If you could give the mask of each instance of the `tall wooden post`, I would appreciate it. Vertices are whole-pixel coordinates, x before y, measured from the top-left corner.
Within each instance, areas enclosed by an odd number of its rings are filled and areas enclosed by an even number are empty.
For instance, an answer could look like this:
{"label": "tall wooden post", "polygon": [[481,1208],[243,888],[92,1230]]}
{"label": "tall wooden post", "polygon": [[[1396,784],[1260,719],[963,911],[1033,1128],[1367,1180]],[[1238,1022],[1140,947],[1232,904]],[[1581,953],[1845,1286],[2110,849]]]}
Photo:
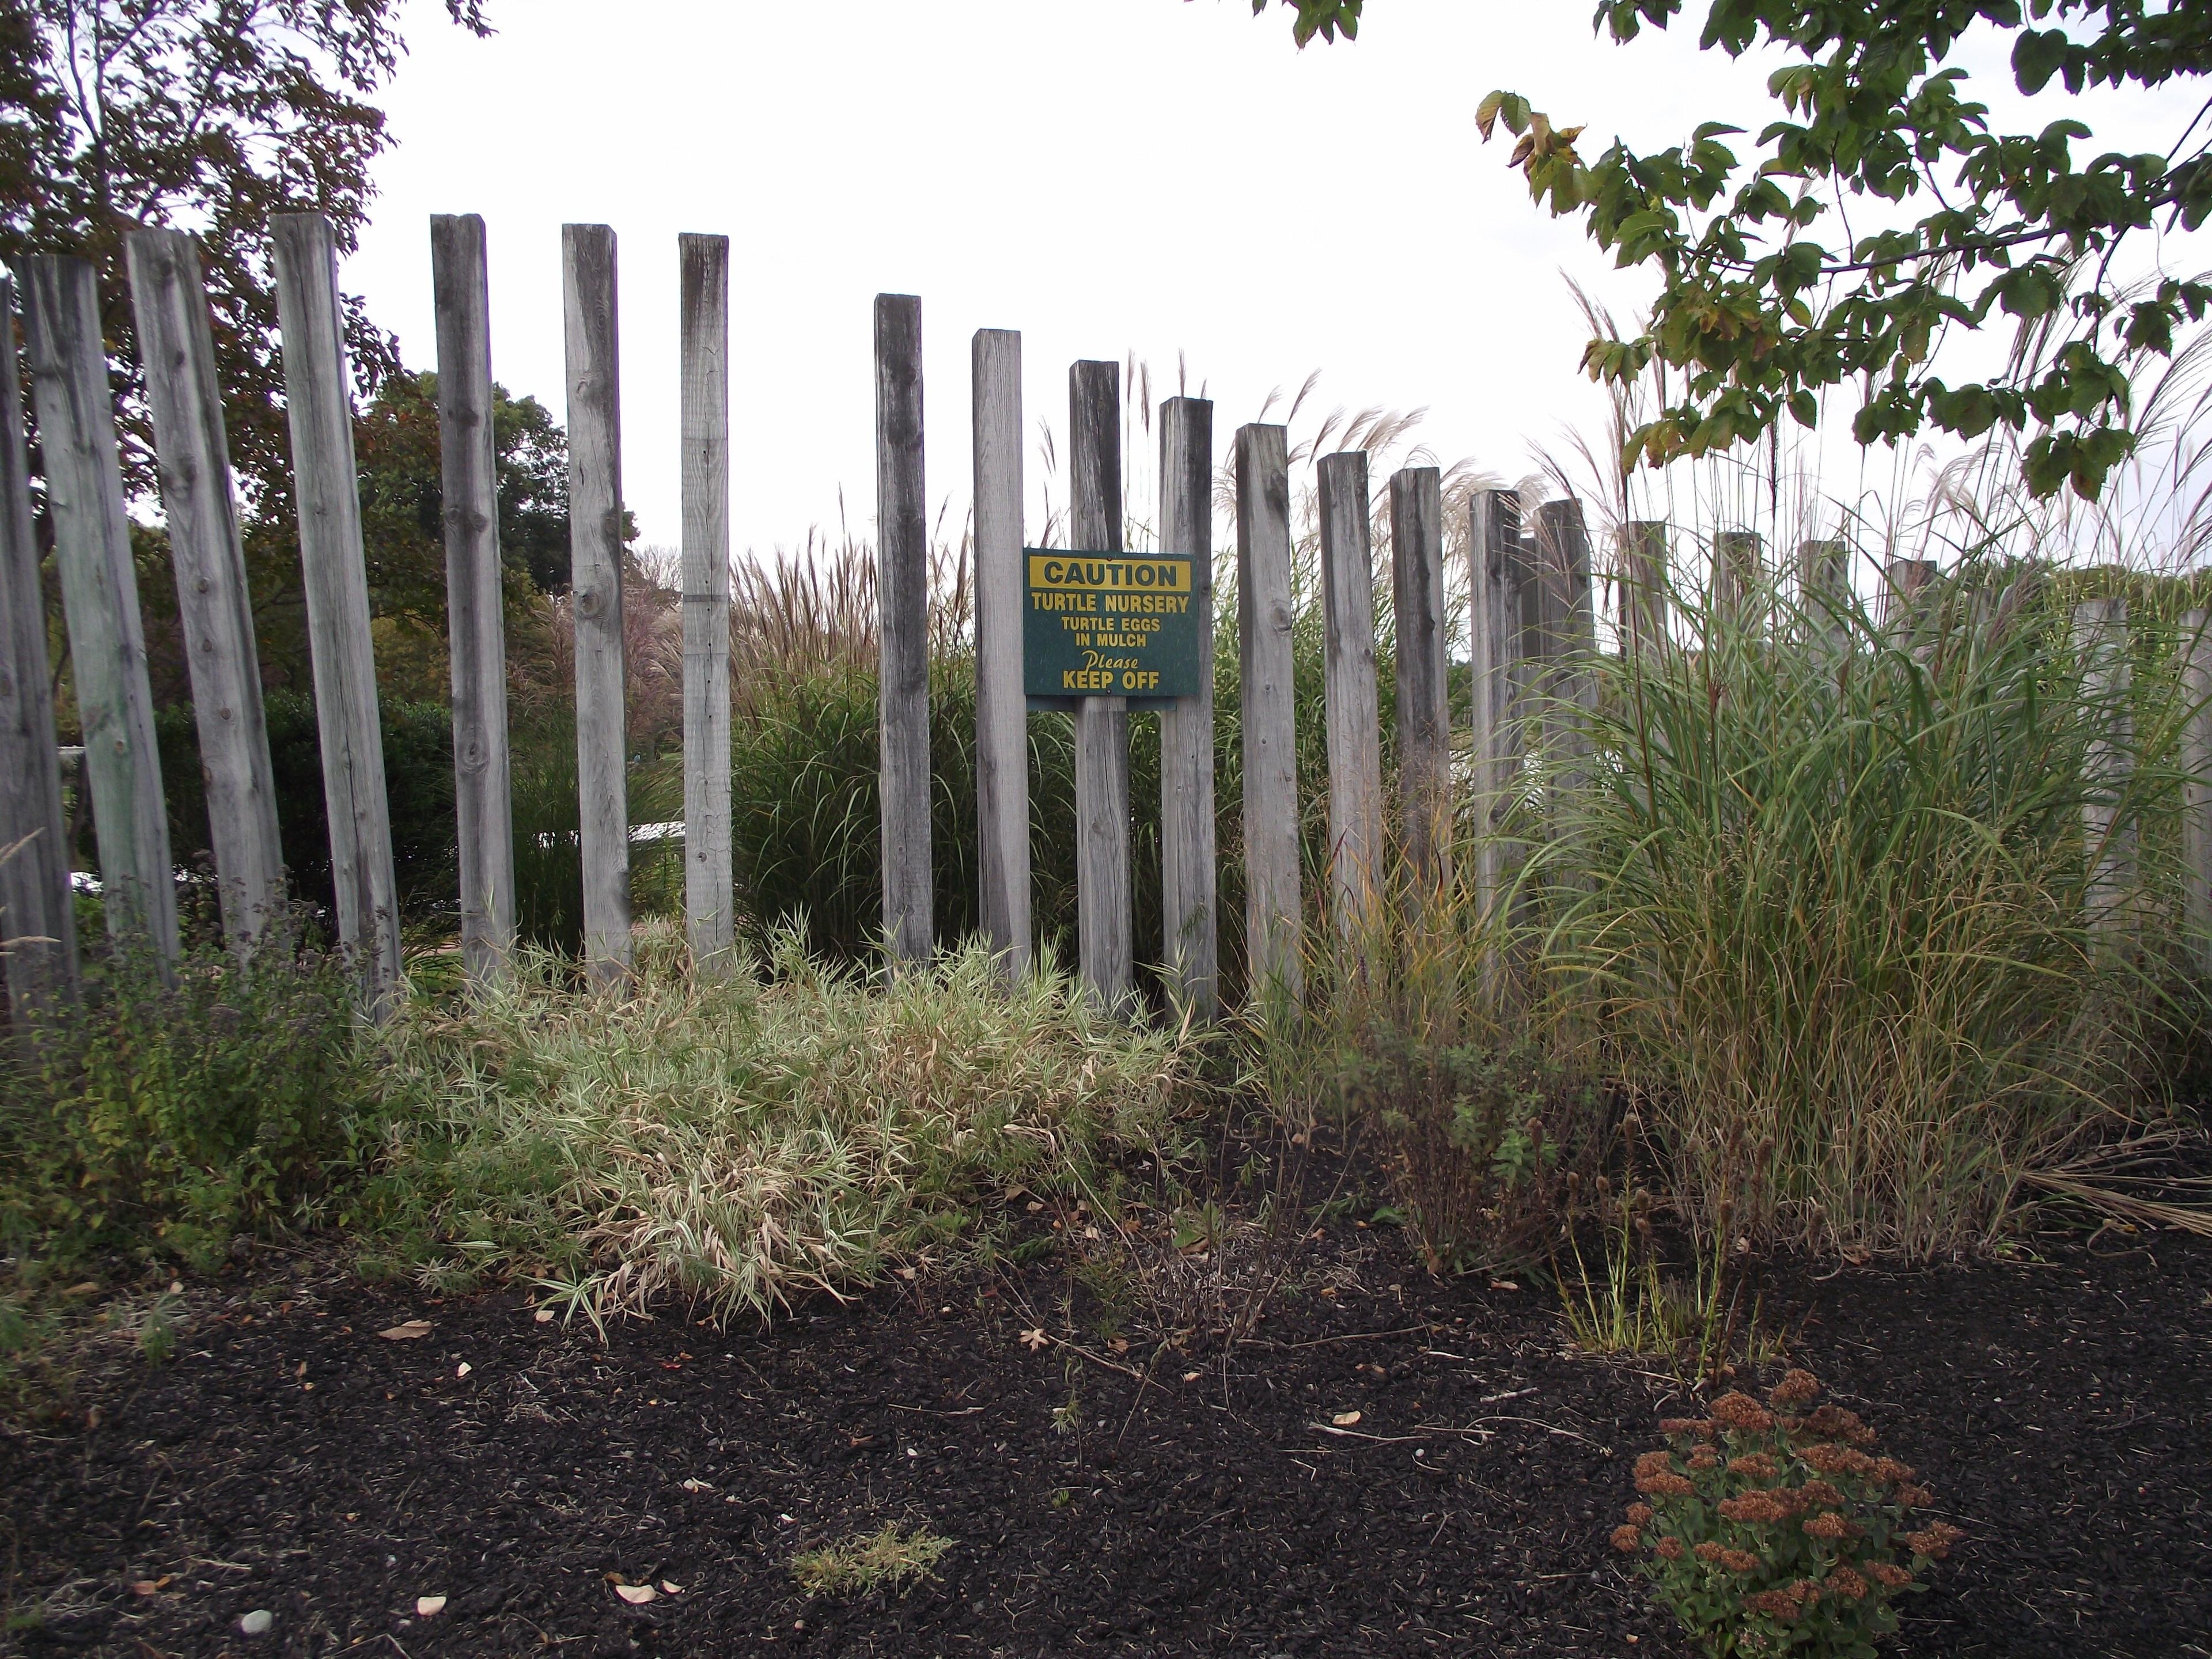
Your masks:
{"label": "tall wooden post", "polygon": [[2082,696],[2096,725],[2084,758],[2083,827],[2088,867],[2084,895],[2085,919],[2097,933],[2113,938],[2127,932],[2135,875],[2133,835],[2122,811],[2132,768],[2132,721],[2129,704],[2131,679],[2127,602],[2118,597],[2082,601],[2073,607],[2072,640],[2081,667]]}
{"label": "tall wooden post", "polygon": [[734,943],[731,781],[728,304],[728,238],[686,234],[679,238],[681,448],[683,511],[682,596],[686,910],[692,959],[701,969],[716,972],[727,965]]}
{"label": "tall wooden post", "polygon": [[[1132,923],[1129,853],[1128,719],[1125,697],[1101,696],[1079,699],[1075,717],[1079,953],[1081,977],[1092,994],[1110,1011],[1125,1009],[1131,995]],[[1082,361],[1072,365],[1069,376],[1071,472],[1070,542],[1075,551],[1122,551],[1120,365],[1111,362]]]}
{"label": "tall wooden post", "polygon": [[1452,818],[1451,754],[1448,690],[1440,472],[1435,466],[1400,470],[1389,480],[1392,550],[1400,808],[1407,868],[1419,890],[1432,890],[1446,880]]}
{"label": "tall wooden post", "polygon": [[107,927],[112,938],[138,937],[150,945],[165,974],[172,971],[179,949],[174,881],[139,605],[118,463],[94,269],[86,260],[36,255],[24,259],[26,339],[56,544],[97,836]]}
{"label": "tall wooden post", "polygon": [[1017,331],[979,330],[972,340],[972,447],[975,531],[977,679],[977,799],[981,921],[992,950],[1010,980],[1028,971],[1030,956],[1031,914],[1027,706],[1024,672],[1024,514],[1021,341]]}
{"label": "tall wooden post", "polygon": [[[1477,830],[1475,890],[1478,915],[1501,929],[1505,919],[1504,900],[1518,861],[1503,833],[1517,795],[1522,757],[1520,708],[1523,641],[1523,590],[1528,585],[1521,528],[1521,501],[1516,490],[1478,490],[1471,500],[1469,532],[1471,673],[1475,769],[1474,793]],[[1492,949],[1483,957],[1481,978],[1493,1004],[1502,1001],[1508,979],[1503,951]]]}
{"label": "tall wooden post", "polygon": [[1161,405],[1159,540],[1161,553],[1189,557],[1192,564],[1192,610],[1200,621],[1201,659],[1198,693],[1161,713],[1164,957],[1170,980],[1199,1020],[1211,1022],[1219,1012],[1216,906],[1217,854],[1213,725],[1213,609],[1212,569],[1212,402],[1180,396]]}
{"label": "tall wooden post", "polygon": [[1762,536],[1755,531],[1736,530],[1717,532],[1714,542],[1715,610],[1741,621],[1759,622],[1751,613],[1759,604],[1765,582]]}
{"label": "tall wooden post", "polygon": [[1325,456],[1319,464],[1321,567],[1325,629],[1325,717],[1329,771],[1329,854],[1334,919],[1341,937],[1355,945],[1365,945],[1380,915],[1380,866],[1383,835],[1367,456],[1362,450]]}
{"label": "tall wooden post", "polygon": [[1906,629],[1919,602],[1919,595],[1932,584],[1938,572],[1936,561],[1898,556],[1887,562],[1881,599],[1881,623],[1886,629],[1900,630]]}
{"label": "tall wooden post", "polygon": [[1547,744],[1556,737],[1565,744],[1562,752],[1579,755],[1587,749],[1587,732],[1568,705],[1586,714],[1596,707],[1595,607],[1590,545],[1580,501],[1568,498],[1541,504],[1538,510],[1538,556],[1543,597],[1547,649],[1554,664],[1553,685],[1555,720],[1547,719]]}
{"label": "tall wooden post", "polygon": [[1620,527],[1621,574],[1620,592],[1620,636],[1625,647],[1642,651],[1663,647],[1669,635],[1669,526],[1663,521],[1630,521]]}
{"label": "tall wooden post", "polygon": [[1237,434],[1237,580],[1248,973],[1252,1002],[1260,1008],[1295,1007],[1303,997],[1302,906],[1294,690],[1292,568],[1286,428],[1252,423]]}
{"label": "tall wooden post", "polygon": [[193,240],[179,232],[142,228],[126,237],[127,258],[195,714],[224,934],[234,951],[246,956],[268,929],[283,923],[285,880],[249,592],[236,514],[208,302]]}
{"label": "tall wooden post", "polygon": [[2179,757],[2184,774],[2182,845],[2185,949],[2199,974],[2212,974],[2212,612],[2195,609],[2181,618],[2180,647],[2184,654],[2182,684],[2186,713]]}
{"label": "tall wooden post", "polygon": [[1842,538],[1806,539],[1799,546],[1799,605],[1811,633],[1830,655],[1838,655],[1850,647],[1849,617],[1851,600],[1850,542]]}
{"label": "tall wooden post", "polygon": [[357,953],[368,1004],[378,1018],[392,1011],[401,972],[397,889],[389,822],[354,445],[354,416],[337,287],[335,234],[328,220],[318,214],[274,215],[271,224],[305,593],[340,941]]}
{"label": "tall wooden post", "polygon": [[507,971],[515,939],[516,910],[494,397],[490,359],[485,232],[480,216],[434,215],[430,220],[441,465],[442,524],[447,569],[462,956],[466,975],[477,985],[489,983]]}
{"label": "tall wooden post", "polygon": [[77,995],[79,965],[51,686],[46,608],[32,513],[15,328],[12,279],[0,275],[0,945],[3,945],[11,1015],[19,1030],[55,1005],[73,1002]]}
{"label": "tall wooden post", "polygon": [[592,981],[605,985],[625,976],[631,963],[628,821],[617,238],[606,225],[569,224],[563,227],[564,334],[569,426],[569,493],[585,957]]}
{"label": "tall wooden post", "polygon": [[921,302],[915,295],[878,295],[874,308],[878,530],[880,807],[884,926],[893,963],[927,960],[934,946],[928,700],[928,554],[925,476]]}

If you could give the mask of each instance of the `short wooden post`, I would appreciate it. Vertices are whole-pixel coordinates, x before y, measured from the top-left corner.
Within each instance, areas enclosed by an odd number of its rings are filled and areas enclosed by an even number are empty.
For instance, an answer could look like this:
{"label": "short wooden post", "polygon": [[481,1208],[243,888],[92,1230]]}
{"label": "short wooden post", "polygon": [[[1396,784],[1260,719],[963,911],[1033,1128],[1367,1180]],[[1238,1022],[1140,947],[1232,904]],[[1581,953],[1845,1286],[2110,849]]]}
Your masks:
{"label": "short wooden post", "polygon": [[1010,980],[1028,972],[1030,958],[1031,914],[1027,704],[1024,673],[1024,535],[1020,334],[1012,331],[979,330],[971,346],[977,679],[977,795],[981,923],[992,950]]}
{"label": "short wooden post", "polygon": [[632,961],[629,868],[621,453],[617,235],[605,225],[572,224],[563,227],[564,334],[569,426],[569,491],[585,958],[592,981],[609,984],[626,975]]}
{"label": "short wooden post", "polygon": [[1329,774],[1329,858],[1335,922],[1341,936],[1362,956],[1380,915],[1379,865],[1384,840],[1373,605],[1373,573],[1366,453],[1350,450],[1322,458],[1318,467],[1325,644],[1325,714]]}
{"label": "short wooden post", "polygon": [[1850,635],[1848,620],[1851,602],[1850,543],[1842,538],[1806,539],[1799,546],[1799,607],[1813,635],[1829,655],[1838,655],[1849,649]]}
{"label": "short wooden post", "polygon": [[[1079,954],[1081,979],[1104,1007],[1119,1012],[1131,1000],[1132,921],[1129,854],[1128,719],[1125,697],[1104,696],[1079,699],[1075,717]],[[1070,542],[1075,551],[1122,551],[1120,365],[1113,362],[1082,361],[1072,365],[1069,376],[1071,474]]]}
{"label": "short wooden post", "polygon": [[283,927],[287,891],[251,605],[236,514],[208,302],[193,240],[181,232],[141,228],[126,238],[127,259],[195,714],[220,906],[226,938],[240,956],[248,955],[267,929]]}
{"label": "short wooden post", "polygon": [[1237,434],[1237,579],[1248,973],[1250,1000],[1260,1008],[1297,1006],[1303,997],[1302,907],[1296,744],[1291,568],[1287,433],[1283,426],[1250,424]]}
{"label": "short wooden post", "polygon": [[1630,521],[1620,527],[1621,571],[1620,593],[1620,635],[1624,647],[1644,652],[1665,647],[1669,636],[1669,526],[1665,521]]}
{"label": "short wooden post", "polygon": [[1400,814],[1407,870],[1419,890],[1434,890],[1447,881],[1452,817],[1451,750],[1447,679],[1447,639],[1444,603],[1441,474],[1437,467],[1401,469],[1389,480]]}
{"label": "short wooden post", "polygon": [[[1512,803],[1522,759],[1517,683],[1521,673],[1522,565],[1520,498],[1515,490],[1478,490],[1471,499],[1469,531],[1471,676],[1475,759],[1474,792],[1477,831],[1475,879],[1478,914],[1487,917],[1496,911],[1510,875],[1511,865],[1501,832]],[[1487,969],[1501,967],[1493,957]]]}
{"label": "short wooden post", "polygon": [[490,359],[485,232],[479,216],[434,216],[430,221],[441,465],[442,523],[447,569],[462,954],[465,973],[480,986],[506,973],[515,942],[516,911],[494,397]]}
{"label": "short wooden post", "polygon": [[1763,598],[1766,587],[1763,538],[1756,531],[1734,530],[1717,532],[1714,541],[1714,611],[1755,631],[1763,630],[1765,622]]}
{"label": "short wooden post", "polygon": [[2199,973],[2212,974],[2212,612],[2193,609],[2181,618],[2182,687],[2186,712],[2179,757],[2184,774],[2182,842],[2185,940],[2192,963]]}
{"label": "short wooden post", "polygon": [[12,1018],[19,1030],[50,1007],[76,1000],[79,967],[52,693],[45,601],[32,512],[14,319],[13,281],[0,274],[0,952],[3,952]]}
{"label": "short wooden post", "polygon": [[2088,867],[2084,892],[2084,916],[2092,928],[2108,938],[2124,933],[2129,923],[2130,896],[2135,878],[2132,836],[2121,811],[2132,767],[2132,721],[2129,706],[2131,677],[2128,645],[2128,611],[2124,599],[2111,598],[2081,601],[2073,609],[2072,634],[2081,676],[2081,694],[2094,725],[2084,758],[2083,829]]}
{"label": "short wooden post", "polygon": [[732,828],[731,666],[729,517],[728,238],[719,235],[680,235],[680,400],[683,520],[682,597],[686,911],[692,960],[703,971],[726,968],[735,941]]}
{"label": "short wooden post", "polygon": [[878,295],[874,308],[878,525],[880,812],[885,934],[893,963],[927,960],[934,946],[928,700],[928,549],[925,484],[921,302],[915,295]]}
{"label": "short wooden post", "polygon": [[171,972],[179,951],[175,887],[137,592],[120,475],[94,270],[88,262],[54,255],[24,258],[26,340],[66,617],[98,843],[107,927],[112,938],[139,937],[150,945],[165,974]]}
{"label": "short wooden post", "polygon": [[1218,855],[1215,809],[1212,549],[1212,402],[1180,396],[1161,405],[1159,544],[1162,553],[1188,557],[1192,563],[1192,609],[1200,620],[1202,657],[1198,693],[1161,712],[1164,961],[1170,985],[1200,1022],[1211,1022],[1218,1012],[1218,939],[1215,911]]}
{"label": "short wooden post", "polygon": [[1906,627],[1918,605],[1920,594],[1933,583],[1938,571],[1936,561],[1898,556],[1888,561],[1884,574],[1880,622],[1886,629],[1901,629]]}
{"label": "short wooden post", "polygon": [[368,1006],[380,1019],[393,1009],[401,969],[397,887],[390,830],[354,443],[354,416],[337,278],[335,234],[328,220],[318,214],[273,215],[271,227],[313,682],[340,939],[358,957]]}

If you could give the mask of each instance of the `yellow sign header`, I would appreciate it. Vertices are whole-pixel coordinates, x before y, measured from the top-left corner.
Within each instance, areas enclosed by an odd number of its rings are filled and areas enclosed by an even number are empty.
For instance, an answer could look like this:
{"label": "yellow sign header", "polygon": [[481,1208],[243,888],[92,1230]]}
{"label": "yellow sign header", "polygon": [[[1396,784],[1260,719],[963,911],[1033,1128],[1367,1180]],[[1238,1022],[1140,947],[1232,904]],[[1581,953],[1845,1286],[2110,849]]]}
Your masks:
{"label": "yellow sign header", "polygon": [[1189,595],[1192,591],[1191,560],[1139,556],[1104,556],[1081,553],[1065,555],[1030,553],[1028,562],[1030,590],[1076,588],[1122,592],[1145,592]]}

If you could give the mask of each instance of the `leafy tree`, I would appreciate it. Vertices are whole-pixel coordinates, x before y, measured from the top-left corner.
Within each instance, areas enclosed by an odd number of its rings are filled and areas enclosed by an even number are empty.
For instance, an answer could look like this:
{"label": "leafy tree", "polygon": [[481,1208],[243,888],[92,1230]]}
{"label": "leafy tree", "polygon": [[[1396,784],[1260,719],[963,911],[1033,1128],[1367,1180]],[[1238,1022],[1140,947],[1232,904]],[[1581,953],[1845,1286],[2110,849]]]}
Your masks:
{"label": "leafy tree", "polygon": [[[368,167],[388,143],[383,114],[368,101],[394,70],[401,52],[400,0],[0,0],[0,258],[52,252],[88,257],[100,266],[108,354],[120,377],[125,452],[134,486],[150,489],[153,480],[122,256],[122,237],[138,225],[166,225],[197,234],[213,311],[219,375],[226,396],[233,459],[251,507],[289,507],[289,444],[281,414],[276,309],[266,252],[267,219],[279,210],[318,210],[333,221],[342,247],[350,251],[373,191]],[[356,374],[371,387],[398,366],[392,343],[349,301],[347,334]],[[448,12],[461,26],[484,33],[483,0],[445,0]]]}
{"label": "leafy tree", "polygon": [[[2160,154],[2076,155],[2092,131],[2069,111],[2034,133],[1996,132],[1953,58],[1970,30],[2009,37],[2014,81],[2023,95],[2096,87],[2154,88],[2212,73],[2212,4],[2115,0],[1711,0],[1699,44],[1735,56],[1768,47],[1792,59],[1768,79],[1779,112],[1740,154],[1731,126],[1700,125],[1685,144],[1644,155],[1617,139],[1593,161],[1577,149],[1583,126],[1561,126],[1516,93],[1492,92],[1477,112],[1486,139],[1499,122],[1519,138],[1510,159],[1554,216],[1583,215],[1591,236],[1622,265],[1650,265],[1662,283],[1646,329],[1633,339],[1592,341],[1583,363],[1595,377],[1618,381],[1658,361],[1680,370],[1678,400],[1632,434],[1626,454],[1656,463],[1718,448],[1768,430],[1784,412],[1810,426],[1821,389],[1856,382],[1861,394],[1852,430],[1861,443],[1906,439],[1929,424],[1970,440],[1999,428],[2026,434],[2025,477],[2039,495],[2067,485],[2092,499],[2136,441],[2128,427],[2130,375],[2149,358],[2172,355],[2176,331],[2212,309],[2212,281],[2163,276],[2126,289],[2113,276],[2119,249],[2133,233],[2203,224],[2212,209],[2212,104]],[[1978,327],[1999,313],[2019,320],[2024,345],[1998,373],[1954,385],[1931,372],[1931,351],[1947,327]],[[1608,0],[1595,21],[1620,44],[1676,21],[1682,0]],[[1297,6],[1300,40],[1357,19],[1355,0],[1285,0]]]}

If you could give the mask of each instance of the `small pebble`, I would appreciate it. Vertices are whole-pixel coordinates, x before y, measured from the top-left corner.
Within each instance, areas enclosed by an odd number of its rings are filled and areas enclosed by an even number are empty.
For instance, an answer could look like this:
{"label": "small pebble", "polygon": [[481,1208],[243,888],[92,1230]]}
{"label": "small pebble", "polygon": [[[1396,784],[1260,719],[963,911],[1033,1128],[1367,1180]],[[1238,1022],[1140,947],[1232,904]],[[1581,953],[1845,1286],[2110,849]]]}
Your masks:
{"label": "small pebble", "polygon": [[241,1633],[247,1636],[258,1636],[268,1632],[273,1625],[273,1615],[269,1610],[260,1609],[247,1613],[240,1619],[238,1626]]}

